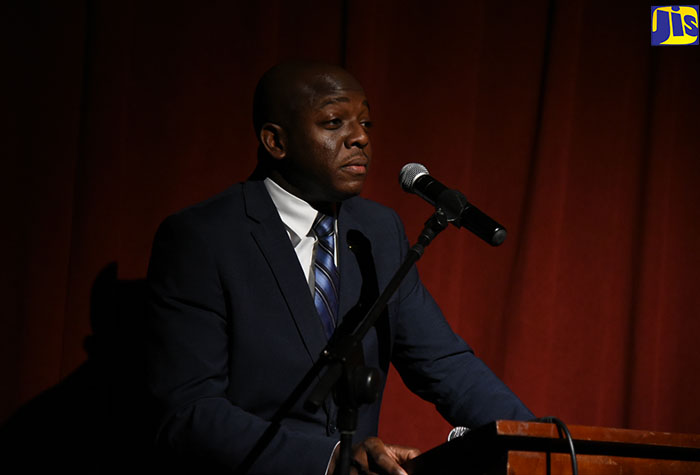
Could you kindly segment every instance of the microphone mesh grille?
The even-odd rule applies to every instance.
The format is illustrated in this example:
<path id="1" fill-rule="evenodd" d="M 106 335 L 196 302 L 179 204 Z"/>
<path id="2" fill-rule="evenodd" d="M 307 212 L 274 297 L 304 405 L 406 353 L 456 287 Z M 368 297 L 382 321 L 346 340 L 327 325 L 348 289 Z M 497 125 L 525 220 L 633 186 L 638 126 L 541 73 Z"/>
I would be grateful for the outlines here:
<path id="1" fill-rule="evenodd" d="M 408 163 L 402 167 L 399 176 L 399 181 L 401 185 L 404 190 L 409 192 L 413 192 L 413 185 L 416 179 L 420 176 L 429 174 L 427 168 L 421 164 L 417 163 Z"/>

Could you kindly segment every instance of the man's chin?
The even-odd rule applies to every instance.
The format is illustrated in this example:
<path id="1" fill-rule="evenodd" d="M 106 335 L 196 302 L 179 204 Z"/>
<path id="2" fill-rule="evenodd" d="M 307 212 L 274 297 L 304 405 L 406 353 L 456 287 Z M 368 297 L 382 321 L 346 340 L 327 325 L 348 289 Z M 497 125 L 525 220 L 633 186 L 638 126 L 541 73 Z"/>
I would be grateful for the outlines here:
<path id="1" fill-rule="evenodd" d="M 347 186 L 340 190 L 338 195 L 340 199 L 337 201 L 342 201 L 349 198 L 359 195 L 362 191 L 364 186 L 364 179 L 361 183 L 353 184 L 353 186 Z"/>

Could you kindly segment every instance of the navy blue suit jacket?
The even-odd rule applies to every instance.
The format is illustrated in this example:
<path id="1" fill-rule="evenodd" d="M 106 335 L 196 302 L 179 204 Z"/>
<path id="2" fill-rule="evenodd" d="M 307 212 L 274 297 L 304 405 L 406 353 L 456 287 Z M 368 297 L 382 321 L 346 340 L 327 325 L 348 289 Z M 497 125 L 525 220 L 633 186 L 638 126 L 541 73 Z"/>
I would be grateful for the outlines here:
<path id="1" fill-rule="evenodd" d="M 317 359 L 326 342 L 309 287 L 280 217 L 261 180 L 235 185 L 211 199 L 167 218 L 156 233 L 148 276 L 152 291 L 151 299 L 149 368 L 151 389 L 164 408 L 158 439 L 178 452 L 191 454 L 230 468 L 237 467 L 267 426 L 267 421 Z M 384 380 L 391 361 L 409 388 L 432 403 L 451 424 L 475 427 L 496 419 L 528 419 L 534 416 L 474 354 L 466 343 L 450 329 L 434 300 L 422 285 L 414 267 L 387 306 L 387 310 L 362 342 L 366 364 L 379 369 Z M 338 255 L 341 278 L 340 315 L 362 314 L 386 285 L 402 261 L 409 246 L 399 219 L 392 210 L 357 196 L 342 203 L 338 217 Z M 249 473 L 296 473 L 323 474 L 338 437 L 335 426 L 336 409 L 331 401 L 314 415 L 297 406 Z M 376 435 L 380 402 L 361 408 L 356 438 Z"/>

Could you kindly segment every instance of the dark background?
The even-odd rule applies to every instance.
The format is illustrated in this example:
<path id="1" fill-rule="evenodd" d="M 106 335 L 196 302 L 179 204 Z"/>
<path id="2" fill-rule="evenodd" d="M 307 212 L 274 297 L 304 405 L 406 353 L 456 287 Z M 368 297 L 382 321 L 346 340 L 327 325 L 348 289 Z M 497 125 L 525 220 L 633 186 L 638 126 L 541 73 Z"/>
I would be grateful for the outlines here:
<path id="1" fill-rule="evenodd" d="M 700 185 L 700 46 L 650 47 L 650 5 L 642 2 L 564 1 L 498 2 L 484 1 L 147 1 L 60 2 L 46 1 L 2 2 L 3 151 L 1 181 L 3 211 L 0 343 L 0 422 L 47 389 L 74 376 L 86 363 L 85 338 L 97 332 L 91 325 L 91 294 L 96 277 L 111 262 L 117 262 L 119 280 L 134 283 L 145 276 L 154 231 L 164 217 L 246 178 L 254 167 L 256 143 L 251 124 L 252 91 L 258 78 L 270 65 L 287 58 L 319 59 L 343 64 L 364 84 L 372 109 L 374 161 L 364 195 L 398 210 L 412 242 L 432 209 L 417 197 L 402 193 L 396 179 L 403 163 L 421 162 L 446 185 L 462 190 L 471 201 L 508 227 L 509 237 L 501 247 L 491 248 L 466 231 L 447 229 L 427 251 L 418 268 L 453 327 L 538 416 L 555 415 L 568 423 L 700 433 Z M 426 449 L 443 441 L 450 428 L 427 403 L 410 395 L 393 373 L 385 399 L 380 435 L 389 441 Z M 139 355 L 128 338 L 115 344 L 122 355 Z M 96 391 L 87 397 L 94 405 L 106 392 Z M 65 411 L 59 403 L 48 412 Z"/>

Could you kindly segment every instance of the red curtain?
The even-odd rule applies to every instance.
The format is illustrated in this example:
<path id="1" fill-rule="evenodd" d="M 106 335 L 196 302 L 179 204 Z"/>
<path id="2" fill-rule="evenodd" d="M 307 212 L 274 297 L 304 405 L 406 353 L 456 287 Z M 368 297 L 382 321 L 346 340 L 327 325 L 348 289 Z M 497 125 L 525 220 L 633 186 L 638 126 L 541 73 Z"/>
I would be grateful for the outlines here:
<path id="1" fill-rule="evenodd" d="M 396 178 L 403 163 L 418 162 L 509 228 L 507 241 L 493 249 L 464 230 L 448 229 L 428 249 L 418 268 L 451 324 L 537 415 L 554 415 L 569 423 L 700 433 L 700 291 L 700 186 L 700 93 L 700 46 L 651 47 L 649 5 L 637 2 L 567 1 L 499 2 L 400 1 L 180 2 L 18 2 L 3 6 L 4 90 L 8 106 L 2 188 L 6 230 L 2 233 L 3 273 L 1 285 L 5 311 L 0 322 L 1 421 L 30 399 L 72 373 L 87 358 L 82 342 L 90 332 L 90 290 L 103 266 L 116 260 L 121 280 L 144 278 L 154 231 L 163 217 L 246 178 L 254 166 L 256 143 L 251 124 L 252 90 L 262 71 L 285 58 L 313 58 L 344 64 L 364 85 L 372 107 L 375 158 L 364 195 L 397 209 L 412 242 L 432 209 L 420 199 L 401 192 Z M 406 391 L 393 373 L 385 397 L 380 433 L 386 440 L 426 449 L 442 442 L 450 428 L 429 405 Z"/>

